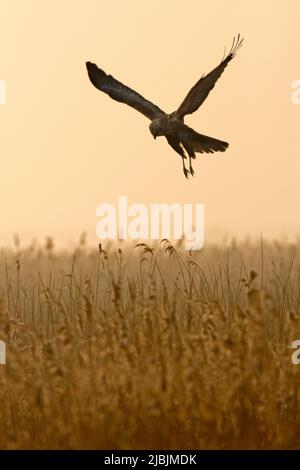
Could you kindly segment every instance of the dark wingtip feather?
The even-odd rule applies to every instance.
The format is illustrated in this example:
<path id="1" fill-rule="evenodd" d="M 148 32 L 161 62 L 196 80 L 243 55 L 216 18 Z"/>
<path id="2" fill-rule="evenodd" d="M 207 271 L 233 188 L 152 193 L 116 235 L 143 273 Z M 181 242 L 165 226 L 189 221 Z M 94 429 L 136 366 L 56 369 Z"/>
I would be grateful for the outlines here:
<path id="1" fill-rule="evenodd" d="M 86 64 L 86 66 L 88 73 L 92 72 L 92 71 L 96 69 L 94 68 L 97 68 L 96 64 L 93 63 L 89 61 L 87 61 Z"/>
<path id="2" fill-rule="evenodd" d="M 99 68 L 96 64 L 89 61 L 87 61 L 86 64 L 87 69 L 89 78 L 92 84 L 97 88 L 101 90 L 103 85 L 105 84 L 105 80 L 107 79 L 107 76 L 105 72 Z"/>
<path id="3" fill-rule="evenodd" d="M 97 69 L 97 66 L 93 63 L 89 61 L 87 61 L 86 64 L 86 66 L 89 76 L 95 72 L 95 69 Z"/>
<path id="4" fill-rule="evenodd" d="M 222 62 L 226 61 L 227 62 L 231 61 L 235 56 L 238 51 L 241 47 L 243 43 L 244 39 L 244 38 L 241 37 L 240 33 L 238 33 L 237 37 L 234 36 L 231 47 L 226 57 L 223 57 Z"/>

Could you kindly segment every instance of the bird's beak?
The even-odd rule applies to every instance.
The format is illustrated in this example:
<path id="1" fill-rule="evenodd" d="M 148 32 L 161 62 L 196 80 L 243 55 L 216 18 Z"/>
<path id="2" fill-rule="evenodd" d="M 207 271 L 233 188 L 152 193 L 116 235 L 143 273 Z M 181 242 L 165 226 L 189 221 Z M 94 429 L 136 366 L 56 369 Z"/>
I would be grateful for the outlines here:
<path id="1" fill-rule="evenodd" d="M 154 140 L 156 140 L 156 136 L 154 134 L 153 138 L 154 136 Z"/>

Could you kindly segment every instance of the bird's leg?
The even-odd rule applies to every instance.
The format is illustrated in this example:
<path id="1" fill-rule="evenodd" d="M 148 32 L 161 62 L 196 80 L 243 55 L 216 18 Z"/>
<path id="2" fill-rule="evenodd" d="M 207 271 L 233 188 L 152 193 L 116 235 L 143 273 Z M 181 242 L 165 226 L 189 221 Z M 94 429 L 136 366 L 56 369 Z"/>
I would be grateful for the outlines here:
<path id="1" fill-rule="evenodd" d="M 186 158 L 184 150 L 180 144 L 180 141 L 169 136 L 166 136 L 168 142 L 171 147 L 182 157 L 183 171 L 186 178 L 188 178 L 189 172 L 185 166 L 185 162 L 184 161 Z"/>
<path id="2" fill-rule="evenodd" d="M 185 177 L 188 179 L 189 172 L 185 166 L 185 161 L 183 161 L 187 158 L 184 156 L 182 156 L 183 170 Z"/>
<path id="3" fill-rule="evenodd" d="M 183 139 L 182 144 L 184 148 L 187 152 L 189 157 L 189 171 L 192 176 L 194 176 L 194 171 L 192 166 L 192 162 L 191 160 L 196 158 L 196 156 L 192 146 L 191 143 Z"/>
<path id="4" fill-rule="evenodd" d="M 194 171 L 193 169 L 191 160 L 192 158 L 193 157 L 189 156 L 189 171 L 192 176 L 194 176 Z"/>

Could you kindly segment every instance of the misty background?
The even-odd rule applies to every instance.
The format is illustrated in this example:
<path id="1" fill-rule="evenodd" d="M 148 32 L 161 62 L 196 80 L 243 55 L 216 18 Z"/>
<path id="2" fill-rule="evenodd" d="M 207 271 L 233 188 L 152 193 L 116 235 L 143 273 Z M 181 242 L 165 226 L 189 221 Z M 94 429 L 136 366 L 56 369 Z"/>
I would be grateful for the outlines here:
<path id="1" fill-rule="evenodd" d="M 6 82 L 7 103 L 0 106 L 1 154 L 0 214 L 1 218 L 0 245 L 12 243 L 14 233 L 18 233 L 22 243 L 52 235 L 59 245 L 79 238 L 81 232 L 87 231 L 90 243 L 96 242 L 96 209 L 102 202 L 117 203 L 119 195 L 127 195 L 129 203 L 205 203 L 206 242 L 226 235 L 241 238 L 249 235 L 255 238 L 262 233 L 265 238 L 294 237 L 300 232 L 298 215 L 299 187 L 299 128 L 300 106 L 291 104 L 292 83 L 300 77 L 299 55 L 300 51 L 299 31 L 300 3 L 296 0 L 255 0 L 249 3 L 232 0 L 143 2 L 133 0 L 110 3 L 93 0 L 46 0 L 8 1 L 0 0 L 0 79 Z M 171 150 L 164 138 L 153 140 L 148 128 L 150 122 L 135 110 L 113 101 L 90 84 L 84 62 L 90 60 L 167 111 L 174 111 L 200 76 L 214 68 L 222 58 L 225 46 L 230 49 L 233 36 L 240 32 L 245 39 L 242 49 L 230 64 L 201 108 L 185 121 L 197 131 L 230 142 L 228 152 L 207 156 L 198 155 L 194 165 L 195 177 L 187 181 L 182 174 L 180 157 Z"/>

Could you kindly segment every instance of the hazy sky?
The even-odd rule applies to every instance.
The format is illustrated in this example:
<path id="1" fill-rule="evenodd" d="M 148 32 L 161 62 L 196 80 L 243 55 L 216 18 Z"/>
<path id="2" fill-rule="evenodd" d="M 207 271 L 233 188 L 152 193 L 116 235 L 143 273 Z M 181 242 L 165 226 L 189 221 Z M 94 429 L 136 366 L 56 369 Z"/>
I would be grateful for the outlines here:
<path id="1" fill-rule="evenodd" d="M 53 235 L 59 242 L 78 238 L 83 229 L 90 233 L 90 242 L 95 241 L 96 209 L 101 202 L 117 202 L 118 195 L 127 195 L 130 202 L 204 203 L 206 207 L 206 239 L 221 233 L 242 236 L 248 234 L 278 237 L 283 234 L 294 235 L 300 231 L 300 222 L 298 218 L 300 159 L 299 127 L 300 107 L 291 103 L 292 82 L 300 77 L 299 0 L 253 0 L 247 3 L 236 0 L 153 1 L 49 0 L 0 0 L 0 79 L 6 81 L 8 103 L 0 106 L 1 144 L 1 163 L 0 210 L 1 222 L 0 245 L 11 241 L 13 233 L 19 233 L 22 241 Z M 175 110 L 190 88 L 199 78 L 217 65 L 224 51 L 238 31 L 245 37 L 245 44 L 230 64 L 202 107 L 185 121 L 200 132 L 231 142 L 227 153 L 198 157 L 194 167 L 196 176 L 188 181 L 183 176 L 180 157 L 170 148 L 163 137 L 154 141 L 148 129 L 149 121 L 135 110 L 115 102 L 89 84 L 85 66 L 86 59 L 92 61 L 169 112 Z"/>

